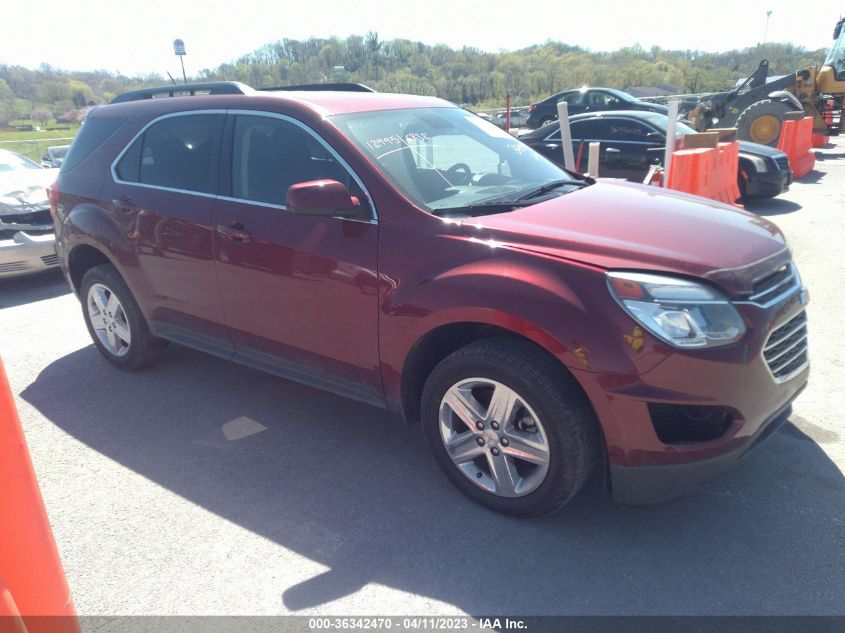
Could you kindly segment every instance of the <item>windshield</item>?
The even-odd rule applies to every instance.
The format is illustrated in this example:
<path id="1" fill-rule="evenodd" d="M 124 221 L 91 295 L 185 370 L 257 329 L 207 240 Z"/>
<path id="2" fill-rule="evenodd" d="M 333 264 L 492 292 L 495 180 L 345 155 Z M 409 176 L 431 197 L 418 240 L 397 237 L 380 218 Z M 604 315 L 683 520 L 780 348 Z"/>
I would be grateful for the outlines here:
<path id="1" fill-rule="evenodd" d="M 0 172 L 9 172 L 22 169 L 30 169 L 39 170 L 42 168 L 39 165 L 22 156 L 10 151 L 4 150 L 0 150 Z"/>
<path id="2" fill-rule="evenodd" d="M 553 182 L 583 184 L 499 128 L 474 114 L 459 108 L 413 108 L 338 115 L 331 118 L 334 123 L 409 199 L 422 208 L 432 212 L 462 209 L 484 204 L 516 202 L 528 192 Z"/>
<path id="3" fill-rule="evenodd" d="M 841 74 L 845 69 L 845 28 L 841 28 L 838 38 L 831 47 L 825 60 L 823 65 L 828 65 L 833 67 L 836 78 L 841 79 Z"/>

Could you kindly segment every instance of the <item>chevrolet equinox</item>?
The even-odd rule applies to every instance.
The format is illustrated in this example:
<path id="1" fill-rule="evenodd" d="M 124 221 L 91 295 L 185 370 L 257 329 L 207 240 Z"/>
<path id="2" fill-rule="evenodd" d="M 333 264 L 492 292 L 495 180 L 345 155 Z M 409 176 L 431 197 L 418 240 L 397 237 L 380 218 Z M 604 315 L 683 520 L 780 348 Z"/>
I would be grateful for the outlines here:
<path id="1" fill-rule="evenodd" d="M 553 512 L 574 496 L 593 469 L 601 471 L 615 499 L 629 504 L 669 500 L 731 465 L 783 422 L 808 379 L 806 293 L 781 230 L 764 218 L 702 198 L 620 181 L 596 181 L 561 169 L 503 131 L 472 113 L 437 98 L 341 90 L 257 91 L 236 82 L 187 86 L 188 95 L 160 97 L 170 89 L 134 91 L 90 112 L 48 193 L 55 222 L 59 262 L 78 297 L 92 341 L 106 359 L 122 369 L 137 369 L 157 361 L 170 341 L 393 411 L 421 425 L 433 456 L 452 483 L 473 500 L 500 512 L 524 516 Z"/>

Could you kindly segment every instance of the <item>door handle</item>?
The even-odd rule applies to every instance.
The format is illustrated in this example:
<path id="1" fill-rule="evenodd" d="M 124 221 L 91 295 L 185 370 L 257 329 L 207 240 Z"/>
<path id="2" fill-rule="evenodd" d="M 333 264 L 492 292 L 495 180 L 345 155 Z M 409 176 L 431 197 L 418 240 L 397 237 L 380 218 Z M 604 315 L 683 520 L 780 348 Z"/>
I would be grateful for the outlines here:
<path id="1" fill-rule="evenodd" d="M 117 207 L 126 212 L 130 211 L 134 209 L 136 206 L 130 195 L 125 195 L 117 199 L 113 199 L 112 204 Z"/>
<path id="2" fill-rule="evenodd" d="M 244 230 L 244 225 L 240 222 L 234 221 L 226 225 L 217 225 L 216 229 L 218 233 L 232 240 L 232 241 L 241 243 L 249 241 L 251 238 L 251 234 Z"/>

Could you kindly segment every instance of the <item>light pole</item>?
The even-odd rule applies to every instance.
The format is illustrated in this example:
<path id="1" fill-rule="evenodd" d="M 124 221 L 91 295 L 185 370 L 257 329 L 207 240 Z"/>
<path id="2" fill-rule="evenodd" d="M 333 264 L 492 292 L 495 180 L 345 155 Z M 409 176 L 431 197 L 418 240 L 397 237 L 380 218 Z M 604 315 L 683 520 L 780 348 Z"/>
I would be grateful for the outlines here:
<path id="1" fill-rule="evenodd" d="M 769 22 L 769 19 L 772 13 L 772 10 L 767 10 L 766 13 L 766 19 L 764 33 L 763 43 L 765 44 L 767 38 L 767 34 Z"/>
<path id="2" fill-rule="evenodd" d="M 187 82 L 183 58 L 186 54 L 184 41 L 181 39 L 176 39 L 173 41 L 174 53 L 179 56 L 182 70 L 184 83 L 187 84 Z"/>

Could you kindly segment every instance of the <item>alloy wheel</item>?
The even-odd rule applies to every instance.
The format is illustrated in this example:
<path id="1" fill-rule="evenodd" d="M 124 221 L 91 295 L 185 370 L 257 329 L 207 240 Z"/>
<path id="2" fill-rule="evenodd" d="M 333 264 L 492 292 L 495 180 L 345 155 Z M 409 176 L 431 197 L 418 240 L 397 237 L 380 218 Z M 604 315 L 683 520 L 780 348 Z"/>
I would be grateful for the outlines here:
<path id="1" fill-rule="evenodd" d="M 100 283 L 94 283 L 89 289 L 86 303 L 90 322 L 95 334 L 102 345 L 108 352 L 117 357 L 122 357 L 128 353 L 131 342 L 131 331 L 129 323 L 123 308 L 116 294 L 106 286 Z"/>
<path id="2" fill-rule="evenodd" d="M 538 416 L 518 393 L 502 383 L 486 378 L 469 378 L 456 383 L 446 391 L 440 403 L 439 414 L 440 435 L 447 453 L 455 466 L 474 484 L 495 495 L 509 498 L 525 496 L 536 490 L 544 481 L 549 469 L 550 449 L 547 434 Z"/>

